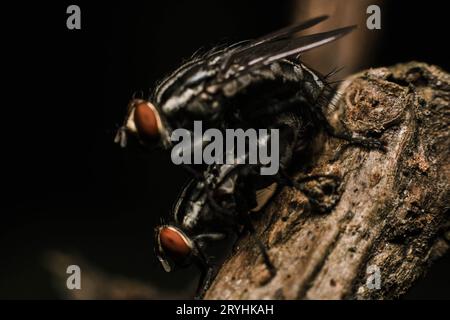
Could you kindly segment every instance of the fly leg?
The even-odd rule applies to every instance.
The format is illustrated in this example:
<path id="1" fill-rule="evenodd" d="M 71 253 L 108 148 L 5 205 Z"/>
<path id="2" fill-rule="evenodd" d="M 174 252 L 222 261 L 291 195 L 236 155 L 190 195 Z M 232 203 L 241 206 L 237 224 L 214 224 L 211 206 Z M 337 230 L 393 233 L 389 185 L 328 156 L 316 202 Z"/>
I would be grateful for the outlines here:
<path id="1" fill-rule="evenodd" d="M 197 235 L 193 238 L 195 246 L 197 253 L 197 263 L 200 270 L 201 271 L 199 283 L 196 292 L 195 299 L 202 299 L 209 288 L 216 275 L 217 271 L 217 266 L 211 262 L 203 250 L 204 245 L 206 241 L 217 241 L 225 239 L 229 233 L 223 232 L 214 232 L 212 233 L 205 233 Z"/>
<path id="2" fill-rule="evenodd" d="M 383 152 L 387 152 L 386 151 L 385 143 L 383 141 L 373 138 L 354 136 L 347 134 L 341 135 L 343 134 L 336 135 L 336 134 L 332 136 L 348 141 L 348 142 L 340 146 L 335 153 L 329 162 L 332 163 L 338 160 L 349 147 L 354 146 L 359 146 L 369 150 L 377 149 Z"/>
<path id="3" fill-rule="evenodd" d="M 332 136 L 336 138 L 344 140 L 348 142 L 344 147 L 344 149 L 350 146 L 358 146 L 369 150 L 376 149 L 382 151 L 386 151 L 385 144 L 384 142 L 380 140 L 375 138 L 367 137 L 356 135 L 351 132 L 342 124 L 343 128 L 338 129 L 333 126 L 330 122 L 325 115 L 327 109 L 335 107 L 333 104 L 331 96 L 334 94 L 332 89 L 325 87 L 322 93 L 319 97 L 316 102 L 319 108 L 311 108 L 314 112 L 315 117 L 318 122 L 323 124 L 327 133 Z M 335 110 L 334 112 L 340 112 Z"/>
<path id="4" fill-rule="evenodd" d="M 196 249 L 198 253 L 197 258 L 198 258 L 197 263 L 200 270 L 200 277 L 194 300 L 204 299 L 203 298 L 209 288 L 217 273 L 217 266 L 210 262 L 210 261 L 203 251 L 200 246 L 196 242 Z"/>
<path id="5" fill-rule="evenodd" d="M 201 265 L 201 273 L 198 288 L 197 286 L 196 294 L 194 299 L 198 300 L 203 299 L 208 289 L 210 288 L 211 284 L 215 277 L 217 273 L 217 267 L 207 263 Z"/>
<path id="6" fill-rule="evenodd" d="M 270 274 L 272 278 L 275 276 L 277 271 L 270 258 L 266 247 L 257 234 L 255 229 L 248 215 L 249 214 L 244 214 L 243 216 L 242 214 L 242 219 L 245 230 L 247 230 L 253 237 L 263 258 L 263 261 Z"/>
<path id="7" fill-rule="evenodd" d="M 382 141 L 374 138 L 357 136 L 347 133 L 339 133 L 333 132 L 335 133 L 329 133 L 334 137 L 348 141 L 349 142 L 340 147 L 334 156 L 333 155 L 332 161 L 337 160 L 348 147 L 355 146 L 359 146 L 369 150 L 377 149 L 383 152 L 387 151 L 386 150 L 385 143 Z"/>
<path id="8" fill-rule="evenodd" d="M 344 147 L 345 148 L 352 146 L 358 146 L 369 150 L 376 149 L 385 152 L 386 150 L 385 143 L 380 140 L 375 138 L 367 137 L 356 135 L 351 133 L 346 130 L 340 132 L 333 127 L 326 119 L 326 131 L 332 136 L 336 138 L 344 140 L 348 142 Z"/>

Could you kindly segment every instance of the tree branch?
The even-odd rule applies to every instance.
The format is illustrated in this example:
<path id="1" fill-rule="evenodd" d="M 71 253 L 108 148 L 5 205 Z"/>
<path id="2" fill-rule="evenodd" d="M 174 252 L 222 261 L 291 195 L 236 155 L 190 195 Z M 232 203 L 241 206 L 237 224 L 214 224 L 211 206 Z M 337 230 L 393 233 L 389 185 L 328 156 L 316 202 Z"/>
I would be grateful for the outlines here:
<path id="1" fill-rule="evenodd" d="M 422 63 L 412 62 L 387 68 L 372 69 L 353 76 L 345 81 L 340 88 L 341 95 L 336 104 L 345 110 L 342 120 L 353 132 L 380 136 L 387 144 L 387 153 L 351 147 L 343 149 L 336 161 L 330 161 L 345 142 L 330 137 L 314 165 L 313 174 L 334 174 L 342 177 L 340 201 L 330 214 L 320 214 L 310 211 L 307 198 L 299 192 L 285 187 L 271 203 L 256 223 L 257 232 L 269 250 L 269 254 L 278 271 L 275 277 L 271 278 L 263 263 L 255 242 L 249 235 L 239 240 L 236 252 L 224 263 L 205 299 L 387 299 L 402 296 L 426 270 L 430 263 L 448 249 L 449 244 L 445 237 L 450 225 L 447 201 L 449 197 L 449 134 L 448 123 L 450 95 L 450 76 L 439 68 Z M 370 265 L 380 269 L 381 285 L 379 289 L 369 289 L 367 269 Z"/>

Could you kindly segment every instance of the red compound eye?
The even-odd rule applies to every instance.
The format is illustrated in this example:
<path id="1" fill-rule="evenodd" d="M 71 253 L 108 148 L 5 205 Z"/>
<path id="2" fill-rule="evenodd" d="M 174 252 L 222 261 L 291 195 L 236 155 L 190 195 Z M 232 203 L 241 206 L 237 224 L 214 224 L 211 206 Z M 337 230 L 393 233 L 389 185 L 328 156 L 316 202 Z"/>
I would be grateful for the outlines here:
<path id="1" fill-rule="evenodd" d="M 139 136 L 143 138 L 155 138 L 159 136 L 158 119 L 158 115 L 156 109 L 148 102 L 142 101 L 137 104 L 135 108 L 134 115 L 134 120 Z"/>
<path id="2" fill-rule="evenodd" d="M 159 238 L 161 246 L 165 253 L 171 257 L 176 260 L 180 260 L 187 257 L 191 252 L 191 248 L 189 244 L 187 239 L 181 234 L 181 232 L 171 227 L 162 227 L 159 231 Z"/>

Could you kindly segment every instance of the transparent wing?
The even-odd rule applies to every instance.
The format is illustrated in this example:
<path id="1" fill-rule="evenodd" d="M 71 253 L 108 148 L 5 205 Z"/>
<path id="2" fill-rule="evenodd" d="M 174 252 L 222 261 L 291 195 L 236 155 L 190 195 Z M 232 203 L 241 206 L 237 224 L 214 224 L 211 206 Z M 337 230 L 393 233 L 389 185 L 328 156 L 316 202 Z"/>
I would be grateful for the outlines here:
<path id="1" fill-rule="evenodd" d="M 264 66 L 285 58 L 291 57 L 315 48 L 331 42 L 347 34 L 353 30 L 356 26 L 350 26 L 326 32 L 303 36 L 298 38 L 289 38 L 263 43 L 259 45 L 251 47 L 237 55 L 227 63 L 229 68 L 222 70 L 222 78 L 224 81 L 233 79 L 248 71 Z"/>
<path id="2" fill-rule="evenodd" d="M 285 38 L 289 37 L 298 32 L 309 28 L 329 18 L 326 14 L 306 21 L 299 24 L 286 27 L 261 37 L 249 42 L 244 45 L 239 47 L 232 51 L 223 64 L 221 69 L 227 69 L 230 65 L 234 63 L 242 57 L 245 57 L 250 49 L 254 49 L 267 43 L 279 40 Z"/>

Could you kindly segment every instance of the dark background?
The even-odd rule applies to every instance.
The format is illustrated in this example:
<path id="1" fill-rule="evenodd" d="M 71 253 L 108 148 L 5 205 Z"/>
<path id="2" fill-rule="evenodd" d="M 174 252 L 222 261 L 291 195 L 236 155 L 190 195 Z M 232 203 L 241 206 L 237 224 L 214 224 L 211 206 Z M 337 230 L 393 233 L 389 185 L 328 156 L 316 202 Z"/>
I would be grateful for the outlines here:
<path id="1" fill-rule="evenodd" d="M 135 91 L 151 89 L 154 83 L 169 72 L 201 46 L 255 37 L 288 24 L 291 20 L 292 3 L 288 1 L 155 1 L 114 3 L 78 1 L 82 12 L 82 30 L 67 31 L 66 24 L 68 2 L 47 1 L 36 3 L 20 3 L 2 10 L 3 91 L 2 120 L 2 185 L 0 249 L 0 298 L 55 298 L 60 296 L 53 286 L 50 273 L 45 267 L 45 253 L 54 250 L 82 257 L 106 273 L 124 276 L 165 288 L 179 289 L 191 286 L 197 275 L 194 268 L 166 275 L 160 268 L 153 253 L 153 229 L 162 216 L 167 216 L 180 189 L 188 177 L 181 169 L 171 164 L 169 157 L 158 151 L 148 154 L 130 150 L 125 151 L 113 144 L 113 136 L 124 115 L 127 103 Z M 387 28 L 381 45 L 373 55 L 376 67 L 412 60 L 422 60 L 449 69 L 447 48 L 448 18 L 442 1 L 418 2 L 390 1 L 382 6 L 383 28 Z M 409 294 L 407 298 L 450 298 L 450 257 L 441 259 Z"/>

